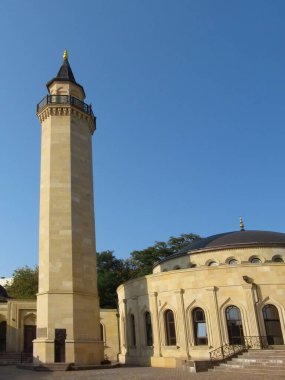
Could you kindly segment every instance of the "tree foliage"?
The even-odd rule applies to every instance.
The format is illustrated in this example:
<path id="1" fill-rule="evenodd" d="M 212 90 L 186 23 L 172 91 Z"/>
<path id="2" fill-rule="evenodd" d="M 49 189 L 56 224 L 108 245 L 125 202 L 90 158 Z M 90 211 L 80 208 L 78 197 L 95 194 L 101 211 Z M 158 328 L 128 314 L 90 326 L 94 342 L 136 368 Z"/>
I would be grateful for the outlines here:
<path id="1" fill-rule="evenodd" d="M 36 294 L 38 291 L 38 267 L 31 268 L 26 266 L 14 270 L 11 283 L 4 286 L 9 296 L 13 298 L 32 299 L 36 298 Z"/>
<path id="2" fill-rule="evenodd" d="M 130 263 L 132 270 L 131 277 L 133 278 L 143 276 L 152 273 L 152 269 L 155 262 L 162 260 L 177 252 L 181 249 L 195 240 L 200 238 L 200 236 L 195 234 L 190 233 L 188 234 L 182 234 L 178 237 L 171 236 L 167 242 L 156 242 L 154 245 L 142 250 L 136 250 L 130 253 L 131 256 Z"/>
<path id="3" fill-rule="evenodd" d="M 116 290 L 119 285 L 126 281 L 130 278 L 130 268 L 128 264 L 127 260 L 118 259 L 114 256 L 113 251 L 109 251 L 97 252 L 97 271 L 98 291 L 100 299 L 100 307 L 105 308 L 113 308 L 117 307 L 117 297 Z"/>
<path id="4" fill-rule="evenodd" d="M 130 259 L 124 260 L 115 257 L 113 251 L 109 251 L 97 252 L 97 267 L 98 289 L 100 300 L 100 307 L 105 308 L 115 308 L 117 305 L 117 297 L 116 290 L 118 286 L 128 280 L 152 273 L 152 269 L 155 262 L 162 260 L 177 252 L 188 244 L 199 238 L 199 236 L 191 233 L 187 234 L 182 234 L 178 237 L 171 236 L 167 242 L 155 242 L 154 245 L 142 250 L 136 250 L 130 253 Z M 13 281 L 5 286 L 8 293 L 12 298 L 26 298 L 31 299 L 35 298 L 38 290 L 38 267 L 32 268 L 26 266 L 15 270 L 12 277 Z"/>

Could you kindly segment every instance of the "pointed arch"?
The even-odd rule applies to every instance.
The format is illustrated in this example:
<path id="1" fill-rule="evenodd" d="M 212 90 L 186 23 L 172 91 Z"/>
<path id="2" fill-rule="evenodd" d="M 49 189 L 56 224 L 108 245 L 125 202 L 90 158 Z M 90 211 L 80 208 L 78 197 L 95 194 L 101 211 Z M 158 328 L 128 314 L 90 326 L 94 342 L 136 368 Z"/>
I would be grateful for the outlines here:
<path id="1" fill-rule="evenodd" d="M 230 297 L 229 296 L 222 304 L 219 308 L 220 317 L 221 325 L 221 330 L 224 344 L 229 342 L 228 327 L 226 315 L 226 311 L 227 307 L 232 306 L 234 306 L 238 308 L 240 312 L 241 316 L 241 320 L 243 332 L 244 336 L 250 335 L 248 333 L 248 320 L 247 311 L 244 305 L 237 301 L 238 300 L 234 300 Z"/>
<path id="2" fill-rule="evenodd" d="M 195 307 L 192 311 L 193 328 L 194 332 L 194 339 L 195 345 L 206 345 L 208 344 L 208 340 L 207 327 L 205 314 L 204 310 L 200 307 Z"/>
<path id="3" fill-rule="evenodd" d="M 30 312 L 26 314 L 23 318 L 23 324 L 25 325 L 29 325 L 33 326 L 36 325 L 36 314 L 34 312 Z"/>
<path id="4" fill-rule="evenodd" d="M 196 309 L 202 309 L 204 313 L 205 320 L 207 332 L 207 340 L 208 340 L 207 344 L 212 340 L 211 337 L 210 333 L 211 329 L 211 324 L 210 313 L 208 308 L 199 298 L 198 302 L 195 298 L 186 308 L 186 322 L 188 333 L 189 331 L 188 337 L 190 345 L 193 346 L 197 345 L 197 340 L 195 336 L 195 325 L 193 315 L 193 311 Z"/>

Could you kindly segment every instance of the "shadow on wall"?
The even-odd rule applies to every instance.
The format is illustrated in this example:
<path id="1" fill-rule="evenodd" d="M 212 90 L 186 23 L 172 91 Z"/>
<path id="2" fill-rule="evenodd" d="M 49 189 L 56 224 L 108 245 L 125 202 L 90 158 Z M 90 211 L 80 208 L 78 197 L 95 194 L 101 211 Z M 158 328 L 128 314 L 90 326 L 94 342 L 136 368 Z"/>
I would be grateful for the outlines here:
<path id="1" fill-rule="evenodd" d="M 147 278 L 143 277 L 142 278 L 129 281 L 129 282 L 134 284 L 136 291 L 134 291 L 134 288 L 124 287 L 124 298 L 118 302 L 122 303 L 119 305 L 120 311 L 120 318 L 119 322 L 120 328 L 120 349 L 122 357 L 119 356 L 121 361 L 128 365 L 134 365 L 151 366 L 151 358 L 154 354 L 153 318 L 151 310 L 152 309 L 151 305 L 152 299 L 149 297 L 148 292 Z M 137 293 L 136 297 L 132 296 Z"/>

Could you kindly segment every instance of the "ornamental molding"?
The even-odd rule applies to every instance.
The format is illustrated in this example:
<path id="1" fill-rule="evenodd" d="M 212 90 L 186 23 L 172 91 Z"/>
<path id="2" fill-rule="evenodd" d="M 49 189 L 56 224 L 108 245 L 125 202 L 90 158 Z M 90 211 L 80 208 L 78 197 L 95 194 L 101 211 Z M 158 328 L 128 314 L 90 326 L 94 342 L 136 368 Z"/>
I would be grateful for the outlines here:
<path id="1" fill-rule="evenodd" d="M 72 106 L 67 105 L 59 106 L 53 106 L 49 105 L 36 114 L 37 115 L 41 123 L 42 123 L 47 119 L 52 116 L 70 116 L 75 117 L 79 119 L 87 121 L 91 134 L 93 134 L 96 128 L 95 124 L 90 114 L 83 112 Z"/>

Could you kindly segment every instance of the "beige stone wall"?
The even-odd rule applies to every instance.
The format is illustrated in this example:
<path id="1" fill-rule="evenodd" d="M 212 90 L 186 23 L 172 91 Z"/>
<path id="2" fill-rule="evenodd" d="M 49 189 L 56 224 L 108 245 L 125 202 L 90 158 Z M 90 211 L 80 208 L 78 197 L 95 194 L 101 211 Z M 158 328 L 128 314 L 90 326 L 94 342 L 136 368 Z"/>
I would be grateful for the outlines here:
<path id="1" fill-rule="evenodd" d="M 213 253 L 208 252 L 200 258 L 196 257 L 196 261 L 200 260 L 201 266 L 190 268 L 158 273 L 128 282 L 118 288 L 120 320 L 120 335 L 122 348 L 120 358 L 121 362 L 165 366 L 167 357 L 168 366 L 175 366 L 181 360 L 190 358 L 196 360 L 209 359 L 209 351 L 228 343 L 228 336 L 225 311 L 228 306 L 235 305 L 240 309 L 242 320 L 244 335 L 251 336 L 266 335 L 262 312 L 263 305 L 272 304 L 278 308 L 283 336 L 285 339 L 285 263 L 265 261 L 277 253 L 284 255 L 284 249 L 263 249 L 245 250 L 243 254 L 242 249 L 215 252 L 215 256 L 219 258 L 220 265 L 212 267 L 201 265 L 213 257 Z M 207 325 L 208 345 L 195 346 L 192 312 L 195 307 L 201 307 L 204 311 Z M 164 313 L 168 308 L 174 312 L 177 342 L 176 346 L 166 346 Z M 144 314 L 146 310 L 151 312 L 154 339 L 153 347 L 146 347 Z M 129 318 L 130 314 L 134 315 L 136 327 L 136 346 L 131 348 L 129 338 L 131 331 Z M 248 257 L 257 254 L 264 259 L 262 264 L 254 264 L 248 263 Z M 229 256 L 239 257 L 241 263 L 237 265 L 229 265 L 224 263 Z M 242 277 L 247 276 L 252 283 L 248 284 Z"/>
<path id="2" fill-rule="evenodd" d="M 251 247 L 247 248 L 235 248 L 204 251 L 205 252 L 192 252 L 179 257 L 174 257 L 173 259 L 169 259 L 155 266 L 152 273 L 159 273 L 165 271 L 169 271 L 182 268 L 183 269 L 191 267 L 192 265 L 203 266 L 207 266 L 211 261 L 215 261 L 218 265 L 223 265 L 227 264 L 229 260 L 235 258 L 240 263 L 249 262 L 252 257 L 255 256 L 260 258 L 262 262 L 271 261 L 274 256 L 281 256 L 285 261 L 285 252 L 284 248 L 272 247 Z"/>
<path id="3" fill-rule="evenodd" d="M 100 309 L 100 322 L 102 326 L 103 331 L 104 351 L 105 358 L 107 358 L 112 361 L 118 361 L 118 357 L 120 349 L 119 346 L 119 324 L 118 326 L 119 318 L 118 311 L 115 309 Z"/>
<path id="4" fill-rule="evenodd" d="M 66 362 L 73 362 L 77 364 L 99 364 L 103 358 L 103 345 L 100 339 L 99 304 L 97 288 L 93 187 L 92 158 L 92 145 L 91 138 L 95 127 L 92 117 L 83 111 L 69 104 L 58 104 L 50 103 L 38 113 L 42 126 L 40 205 L 39 251 L 39 292 L 37 298 L 37 308 L 38 314 L 37 327 L 40 332 L 34 344 L 34 356 L 38 362 L 54 362 L 54 347 L 55 329 L 66 329 Z M 81 87 L 69 82 L 54 82 L 49 89 L 52 94 L 63 94 L 76 96 L 83 101 L 84 95 Z"/>
<path id="5" fill-rule="evenodd" d="M 5 303 L 0 303 L 0 322 L 5 321 L 7 322 L 7 352 L 19 352 L 23 351 L 24 341 L 24 325 L 36 325 L 37 314 L 36 305 L 36 301 L 32 300 L 12 300 Z M 117 361 L 119 352 L 119 341 L 118 318 L 118 313 L 116 309 L 100 309 L 100 322 L 103 328 L 104 355 L 113 361 Z M 79 355 L 84 355 L 85 353 L 84 348 L 78 346 Z M 52 347 L 53 340 L 51 338 L 50 346 Z M 94 352 L 96 351 L 96 347 L 94 347 Z"/>
<path id="6" fill-rule="evenodd" d="M 22 352 L 24 348 L 24 325 L 36 325 L 36 301 L 32 300 L 12 300 L 5 304 L 7 316 L 7 324 L 6 347 L 6 352 Z"/>

